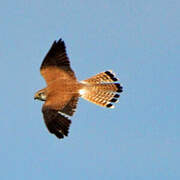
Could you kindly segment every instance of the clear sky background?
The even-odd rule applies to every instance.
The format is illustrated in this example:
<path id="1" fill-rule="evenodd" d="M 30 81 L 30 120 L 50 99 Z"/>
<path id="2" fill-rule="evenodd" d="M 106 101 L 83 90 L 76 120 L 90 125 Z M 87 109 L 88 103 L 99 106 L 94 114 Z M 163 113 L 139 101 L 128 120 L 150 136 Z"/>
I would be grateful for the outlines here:
<path id="1" fill-rule="evenodd" d="M 1 2 L 0 13 L 0 80 L 1 84 L 0 123 L 0 180 L 36 180 L 60 180 L 58 179 L 69 180 L 75 179 L 82 180 L 90 179 L 95 180 L 145 180 L 171 180 L 180 178 L 180 115 L 179 111 L 180 105 L 180 75 L 179 71 L 180 65 L 179 55 L 180 51 L 180 0 L 110 0 L 73 0 L 19 0 L 13 1 L 7 0 Z M 39 68 L 44 57 L 54 40 L 61 38 L 66 42 L 68 55 L 71 61 L 71 65 L 80 81 L 99 72 L 111 69 L 117 74 L 124 87 L 124 91 L 115 109 L 111 110 L 102 108 L 80 99 L 77 111 L 72 120 L 69 137 L 61 140 L 50 134 L 44 124 L 41 111 L 42 102 L 33 100 L 34 93 L 45 86 L 45 80 L 40 76 Z"/>

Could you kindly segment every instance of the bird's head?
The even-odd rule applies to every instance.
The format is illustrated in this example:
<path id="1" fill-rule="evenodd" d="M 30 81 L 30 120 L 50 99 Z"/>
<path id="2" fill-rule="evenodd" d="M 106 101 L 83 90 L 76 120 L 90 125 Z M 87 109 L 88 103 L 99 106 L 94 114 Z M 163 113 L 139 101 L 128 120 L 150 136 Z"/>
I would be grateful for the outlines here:
<path id="1" fill-rule="evenodd" d="M 45 89 L 43 89 L 39 90 L 39 91 L 35 93 L 34 98 L 35 99 L 41 100 L 42 101 L 46 101 L 46 94 Z"/>

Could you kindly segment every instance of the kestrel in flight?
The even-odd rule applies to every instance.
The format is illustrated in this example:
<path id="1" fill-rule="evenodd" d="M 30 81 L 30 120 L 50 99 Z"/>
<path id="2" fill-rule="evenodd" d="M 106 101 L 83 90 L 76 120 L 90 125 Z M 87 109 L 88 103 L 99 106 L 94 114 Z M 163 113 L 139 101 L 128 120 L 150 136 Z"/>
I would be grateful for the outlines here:
<path id="1" fill-rule="evenodd" d="M 59 138 L 63 138 L 68 135 L 70 125 L 72 121 L 67 117 L 73 115 L 75 111 L 79 96 L 91 102 L 103 107 L 111 108 L 115 107 L 111 104 L 117 102 L 118 98 L 121 96 L 118 94 L 122 92 L 122 86 L 118 83 L 114 83 L 118 80 L 112 72 L 113 71 L 108 71 L 102 72 L 85 80 L 81 81 L 77 80 L 74 72 L 71 68 L 69 59 L 67 55 L 66 50 L 65 44 L 61 39 L 58 41 L 54 41 L 49 51 L 45 57 L 40 68 L 40 73 L 44 78 L 47 84 L 46 88 L 40 90 L 35 94 L 34 99 L 38 99 L 45 102 L 42 108 L 42 111 L 45 123 L 49 131 L 54 134 Z"/>

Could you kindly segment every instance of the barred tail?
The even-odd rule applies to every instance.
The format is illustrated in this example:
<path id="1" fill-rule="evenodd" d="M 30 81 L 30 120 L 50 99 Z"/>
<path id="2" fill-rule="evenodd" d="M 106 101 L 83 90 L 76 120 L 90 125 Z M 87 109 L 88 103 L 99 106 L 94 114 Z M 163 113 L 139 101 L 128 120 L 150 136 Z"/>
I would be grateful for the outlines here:
<path id="1" fill-rule="evenodd" d="M 83 84 L 84 84 L 82 90 L 81 88 L 79 92 L 81 97 L 87 100 L 100 106 L 101 106 L 109 108 L 114 108 L 113 104 L 112 103 L 118 102 L 118 98 L 121 96 L 117 93 L 121 93 L 123 90 L 122 86 L 118 83 L 112 83 L 118 80 L 112 72 L 113 71 L 106 71 L 101 73 L 100 73 L 90 78 L 80 82 Z"/>
<path id="2" fill-rule="evenodd" d="M 115 77 L 115 74 L 111 71 L 113 70 L 109 70 L 104 72 L 103 72 L 96 74 L 96 75 L 89 78 L 81 82 L 83 82 L 92 84 L 96 84 L 108 82 L 114 82 L 119 80 Z"/>

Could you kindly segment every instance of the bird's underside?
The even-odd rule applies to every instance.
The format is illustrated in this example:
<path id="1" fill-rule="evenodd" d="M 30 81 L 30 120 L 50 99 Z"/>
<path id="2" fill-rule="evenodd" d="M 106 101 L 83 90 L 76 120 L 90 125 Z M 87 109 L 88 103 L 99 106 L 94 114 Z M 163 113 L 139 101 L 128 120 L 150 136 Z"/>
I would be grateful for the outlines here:
<path id="1" fill-rule="evenodd" d="M 69 129 L 71 121 L 68 117 L 73 115 L 76 109 L 79 96 L 91 102 L 103 107 L 111 108 L 115 107 L 112 104 L 117 102 L 120 95 L 118 94 L 122 92 L 122 86 L 118 83 L 115 82 L 118 80 L 112 72 L 113 71 L 105 71 L 83 81 L 78 82 L 72 69 L 71 69 L 69 60 L 67 56 L 64 42 L 61 39 L 57 42 L 55 41 L 44 59 L 41 66 L 40 71 L 42 75 L 46 81 L 47 87 L 39 91 L 35 95 L 35 99 L 43 100 L 45 102 L 42 108 L 42 111 L 45 123 L 49 131 L 54 134 L 59 138 L 63 138 L 68 135 Z"/>

